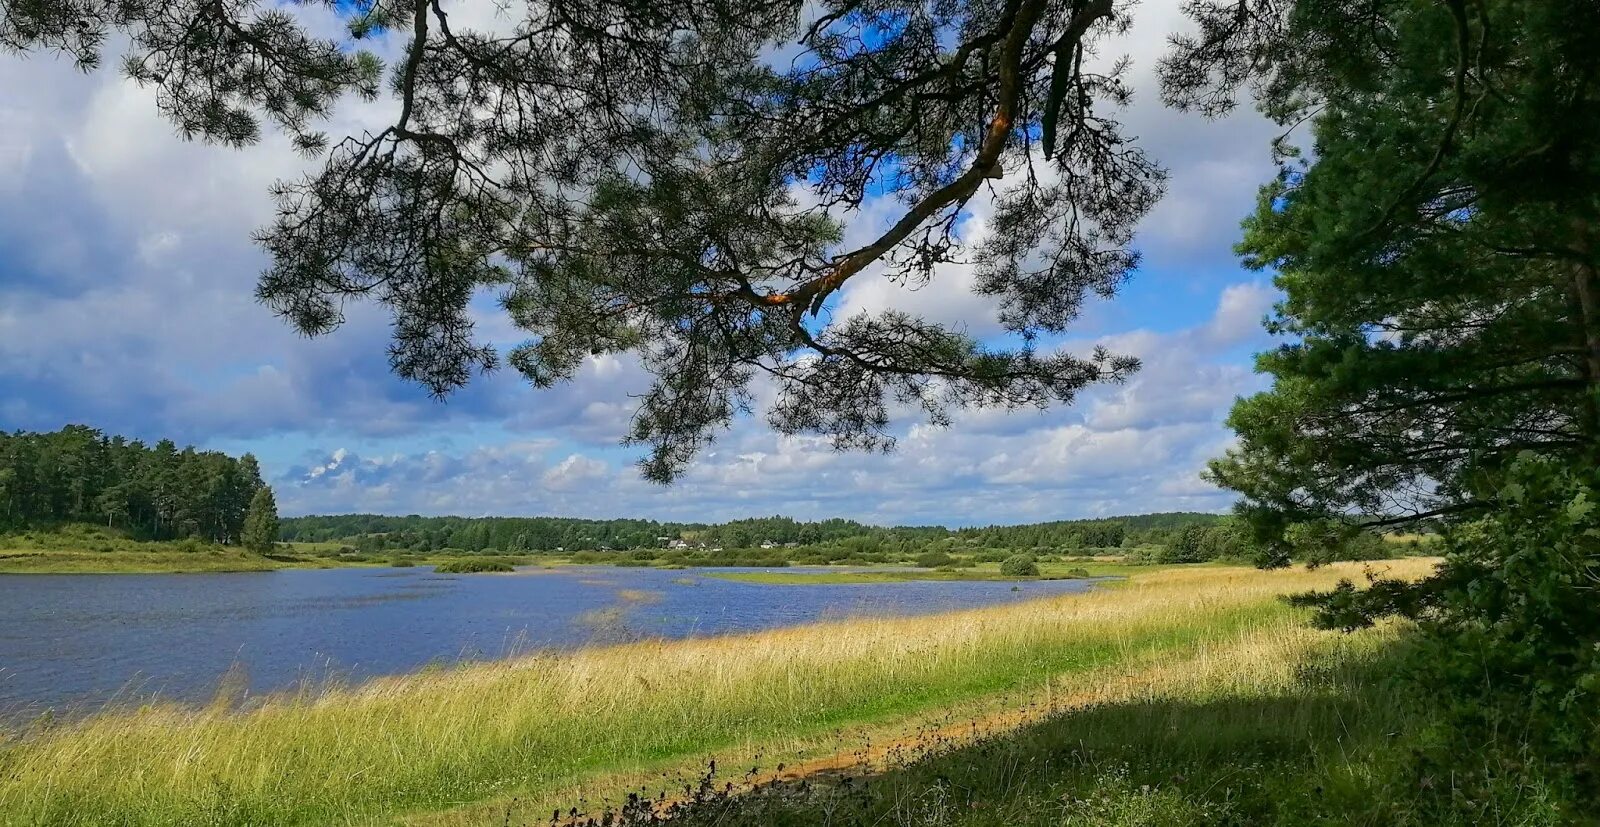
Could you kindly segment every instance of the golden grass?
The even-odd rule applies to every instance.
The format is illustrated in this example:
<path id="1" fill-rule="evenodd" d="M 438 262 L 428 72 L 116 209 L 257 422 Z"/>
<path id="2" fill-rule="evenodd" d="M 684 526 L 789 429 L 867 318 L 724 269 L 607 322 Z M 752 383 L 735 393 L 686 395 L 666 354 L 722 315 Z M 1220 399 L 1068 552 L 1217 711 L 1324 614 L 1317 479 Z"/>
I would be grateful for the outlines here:
<path id="1" fill-rule="evenodd" d="M 646 643 L 536 656 L 376 680 L 358 687 L 269 698 L 247 713 L 157 705 L 14 734 L 0 742 L 0 816 L 7 824 L 190 824 L 309 823 L 383 821 L 477 805 L 461 812 L 484 815 L 513 796 L 543 806 L 575 792 L 598 793 L 593 779 L 621 780 L 686 767 L 713 755 L 781 755 L 818 750 L 843 727 L 900 725 L 961 709 L 964 714 L 1044 693 L 1059 698 L 1089 689 L 1130 692 L 1142 685 L 1212 691 L 1234 679 L 1258 683 L 1272 678 L 1277 651 L 1308 641 L 1314 633 L 1285 625 L 1290 612 L 1276 596 L 1326 586 L 1375 566 L 1395 576 L 1419 576 L 1435 561 L 1411 560 L 1273 572 L 1217 567 L 1157 571 L 1102 591 L 936 616 L 856 620 L 720 638 Z M 1266 665 L 1251 673 L 1236 668 L 1257 659 Z M 1120 685 L 1112 675 L 1146 675 Z"/>
<path id="2" fill-rule="evenodd" d="M 0 548 L 0 574 L 154 573 L 244 572 L 267 571 L 283 568 L 282 564 L 253 553 L 235 549 L 191 551 L 152 550 L 148 551 L 99 551 L 66 549 Z"/>

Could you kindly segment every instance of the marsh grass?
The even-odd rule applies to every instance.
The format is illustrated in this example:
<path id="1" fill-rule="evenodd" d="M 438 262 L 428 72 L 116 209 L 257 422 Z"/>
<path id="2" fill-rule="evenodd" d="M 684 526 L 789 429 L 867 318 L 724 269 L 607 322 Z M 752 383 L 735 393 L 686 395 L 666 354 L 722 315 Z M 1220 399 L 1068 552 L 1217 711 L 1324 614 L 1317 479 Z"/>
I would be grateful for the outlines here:
<path id="1" fill-rule="evenodd" d="M 186 551 L 163 549 L 130 551 L 118 549 L 109 550 L 16 548 L 0 548 L 0 574 L 158 573 L 243 572 L 270 571 L 285 567 L 281 563 L 263 556 L 233 548 L 211 547 L 202 551 Z"/>
<path id="2" fill-rule="evenodd" d="M 434 569 L 435 573 L 444 574 L 485 573 L 510 573 L 516 571 L 512 560 L 495 557 L 477 557 L 475 558 L 462 558 L 450 560 L 437 564 Z"/>
<path id="3" fill-rule="evenodd" d="M 246 712 L 158 704 L 0 735 L 0 816 L 7 824 L 292 824 L 392 821 L 400 816 L 463 824 L 516 816 L 527 821 L 574 796 L 598 800 L 632 779 L 687 770 L 714 756 L 763 756 L 768 760 L 823 752 L 846 731 L 892 730 L 954 713 L 966 715 L 1119 684 L 1108 677 L 1172 665 L 1165 678 L 1223 695 L 1293 672 L 1293 664 L 1266 651 L 1267 672 L 1234 672 L 1241 659 L 1217 654 L 1241 641 L 1315 635 L 1289 622 L 1298 614 L 1275 598 L 1361 574 L 1360 564 L 1306 571 L 1264 572 L 1216 567 L 1149 572 L 1113 589 L 936 616 L 855 620 L 744 635 L 671 642 L 653 641 L 447 668 L 345 688 L 267 698 Z M 1432 562 L 1411 560 L 1385 565 L 1402 575 L 1421 574 Z"/>
<path id="4" fill-rule="evenodd" d="M 531 561 L 522 556 L 469 554 L 448 550 L 422 555 L 397 553 L 363 554 L 346 544 L 333 542 L 280 542 L 271 553 L 256 554 L 234 546 L 219 545 L 191 539 L 164 541 L 140 540 L 121 530 L 82 524 L 65 524 L 54 527 L 0 535 L 0 574 L 218 573 L 271 571 L 280 569 L 370 567 L 409 567 L 424 563 L 449 564 L 495 560 L 510 566 L 523 565 Z"/>

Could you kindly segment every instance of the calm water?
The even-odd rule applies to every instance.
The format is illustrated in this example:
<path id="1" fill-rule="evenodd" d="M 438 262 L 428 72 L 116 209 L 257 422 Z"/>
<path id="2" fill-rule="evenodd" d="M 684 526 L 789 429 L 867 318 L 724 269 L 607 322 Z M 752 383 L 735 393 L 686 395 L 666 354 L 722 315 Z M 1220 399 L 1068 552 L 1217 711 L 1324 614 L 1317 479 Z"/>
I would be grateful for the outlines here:
<path id="1" fill-rule="evenodd" d="M 704 576 L 708 571 L 586 567 L 502 575 L 445 576 L 421 568 L 301 570 L 241 574 L 0 576 L 0 713 L 20 714 L 48 707 L 81 709 L 157 695 L 189 701 L 209 700 L 223 682 L 257 693 L 293 687 L 302 681 L 349 680 L 412 670 L 433 663 L 505 656 L 530 649 L 575 646 L 643 637 L 681 638 L 761 629 L 850 616 L 921 614 L 1086 590 L 1090 581 L 988 582 L 971 581 L 789 586 L 737 583 Z"/>

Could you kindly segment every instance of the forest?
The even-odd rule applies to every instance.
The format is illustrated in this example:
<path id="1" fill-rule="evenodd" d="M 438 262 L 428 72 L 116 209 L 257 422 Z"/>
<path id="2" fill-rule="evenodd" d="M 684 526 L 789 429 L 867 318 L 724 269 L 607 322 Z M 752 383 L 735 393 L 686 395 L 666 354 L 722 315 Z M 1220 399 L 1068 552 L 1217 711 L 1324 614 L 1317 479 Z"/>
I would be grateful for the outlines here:
<path id="1" fill-rule="evenodd" d="M 660 549 L 676 540 L 694 549 L 752 549 L 764 545 L 804 548 L 808 557 L 863 560 L 916 554 L 931 550 L 1035 549 L 1050 552 L 1159 546 L 1166 550 L 1153 556 L 1188 561 L 1243 556 L 1242 537 L 1231 519 L 1215 514 L 1176 512 L 1002 526 L 950 528 L 942 526 L 875 526 L 840 518 L 806 522 L 779 515 L 714 523 L 548 517 L 433 517 L 365 514 L 294 516 L 279 521 L 276 539 L 290 542 L 345 543 L 362 552 L 531 552 L 634 551 Z M 168 438 L 149 446 L 142 442 L 74 423 L 52 433 L 0 433 L 0 532 L 83 523 L 118 529 L 141 540 L 197 539 L 234 546 L 242 541 L 252 501 L 266 486 L 256 457 L 178 447 Z"/>
<path id="2" fill-rule="evenodd" d="M 193 538 L 230 545 L 240 542 L 253 498 L 266 487 L 256 459 L 250 453 L 236 458 L 217 451 L 198 451 L 191 446 L 180 449 L 169 438 L 152 445 L 74 423 L 52 433 L 0 432 L 0 531 L 69 523 L 90 523 L 124 530 L 139 539 L 158 540 Z"/>

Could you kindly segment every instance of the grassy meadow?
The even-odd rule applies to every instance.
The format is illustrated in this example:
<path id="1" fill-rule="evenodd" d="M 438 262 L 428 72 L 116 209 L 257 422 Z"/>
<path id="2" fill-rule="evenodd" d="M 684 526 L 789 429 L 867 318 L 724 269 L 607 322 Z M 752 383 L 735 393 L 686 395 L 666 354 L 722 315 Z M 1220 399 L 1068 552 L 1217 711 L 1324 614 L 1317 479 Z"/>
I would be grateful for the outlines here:
<path id="1" fill-rule="evenodd" d="M 284 567 L 285 563 L 237 548 L 191 540 L 156 542 L 133 540 L 120 531 L 79 524 L 48 531 L 33 531 L 0 536 L 0 574 L 71 573 L 94 573 L 117 572 L 129 573 L 265 571 Z"/>
<path id="2" fill-rule="evenodd" d="M 187 551 L 172 549 L 148 549 L 133 551 L 97 551 L 0 547 L 0 574 L 179 573 L 269 571 L 287 567 L 282 563 L 243 550 L 218 548 L 201 551 Z"/>
<path id="3" fill-rule="evenodd" d="M 928 617 L 855 620 L 729 637 L 636 644 L 434 669 L 353 687 L 263 698 L 246 710 L 155 705 L 15 728 L 0 739 L 0 821 L 6 824 L 543 824 L 555 809 L 597 812 L 635 793 L 674 796 L 714 758 L 725 770 L 713 783 L 782 781 L 730 799 L 764 814 L 724 823 L 815 823 L 842 787 L 824 782 L 843 773 L 871 776 L 877 785 L 849 784 L 850 790 L 903 788 L 950 818 L 885 820 L 868 812 L 883 801 L 850 798 L 871 823 L 1043 824 L 1077 806 L 1084 823 L 1154 823 L 1139 813 L 1167 813 L 1178 823 L 1216 823 L 1206 813 L 1256 813 L 1296 788 L 1314 821 L 1312 787 L 1355 795 L 1376 781 L 1366 762 L 1381 760 L 1397 737 L 1423 728 L 1380 686 L 1351 678 L 1382 655 L 1392 627 L 1345 637 L 1312 631 L 1277 597 L 1359 576 L 1369 565 L 1418 576 L 1432 563 L 1411 560 L 1271 572 L 1214 565 L 1149 570 L 1096 592 Z M 932 778 L 954 778 L 958 768 L 1012 776 L 980 779 L 989 805 L 969 807 L 954 787 L 920 788 Z M 688 824 L 735 804 L 692 796 L 678 816 Z M 1003 750 L 1011 763 L 961 764 L 972 749 Z"/>

